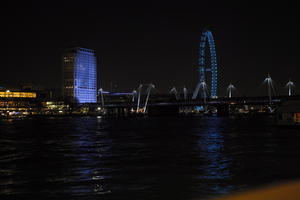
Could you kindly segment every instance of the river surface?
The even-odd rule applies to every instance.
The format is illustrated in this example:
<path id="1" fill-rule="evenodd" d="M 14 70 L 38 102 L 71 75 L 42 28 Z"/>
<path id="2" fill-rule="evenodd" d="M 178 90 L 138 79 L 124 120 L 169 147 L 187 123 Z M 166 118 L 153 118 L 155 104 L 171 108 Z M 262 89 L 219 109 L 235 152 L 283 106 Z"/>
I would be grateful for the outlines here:
<path id="1" fill-rule="evenodd" d="M 300 129 L 280 129 L 273 125 L 273 119 L 269 117 L 244 117 L 240 118 L 220 117 L 194 117 L 175 116 L 169 117 L 119 118 L 75 117 L 0 120 L 0 199 L 120 199 L 206 199 L 271 184 L 289 180 L 300 179 Z"/>

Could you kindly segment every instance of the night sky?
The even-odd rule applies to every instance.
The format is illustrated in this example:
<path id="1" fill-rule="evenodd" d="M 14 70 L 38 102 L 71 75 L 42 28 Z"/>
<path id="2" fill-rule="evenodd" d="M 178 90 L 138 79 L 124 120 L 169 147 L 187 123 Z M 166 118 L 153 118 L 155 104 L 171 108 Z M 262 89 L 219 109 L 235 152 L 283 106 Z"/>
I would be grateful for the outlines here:
<path id="1" fill-rule="evenodd" d="M 299 86 L 295 89 L 300 95 L 300 72 L 298 60 L 299 48 L 299 13 L 297 4 L 272 4 L 244 1 L 240 4 L 222 3 L 215 1 L 199 1 L 195 2 L 181 1 L 181 3 L 167 2 L 141 2 L 141 4 L 112 2 L 110 4 L 87 0 L 78 2 L 72 1 L 27 1 L 23 3 L 12 2 L 8 5 L 3 5 L 1 10 L 1 61 L 0 86 L 9 87 L 30 83 L 47 88 L 61 88 L 62 68 L 61 56 L 65 48 L 79 46 L 94 49 L 97 55 L 98 69 L 98 87 L 102 86 L 105 90 L 109 90 L 111 83 L 116 86 L 118 91 L 131 91 L 141 83 L 154 83 L 159 92 L 167 92 L 174 86 L 179 88 L 185 85 L 189 91 L 194 90 L 198 79 L 197 64 L 199 43 L 202 30 L 206 28 L 212 31 L 216 44 L 219 73 L 219 95 L 225 95 L 226 87 L 231 81 L 237 88 L 237 95 L 260 95 L 265 94 L 267 89 L 260 85 L 269 72 L 274 81 L 277 94 L 282 94 L 286 92 L 283 87 L 290 77 Z"/>

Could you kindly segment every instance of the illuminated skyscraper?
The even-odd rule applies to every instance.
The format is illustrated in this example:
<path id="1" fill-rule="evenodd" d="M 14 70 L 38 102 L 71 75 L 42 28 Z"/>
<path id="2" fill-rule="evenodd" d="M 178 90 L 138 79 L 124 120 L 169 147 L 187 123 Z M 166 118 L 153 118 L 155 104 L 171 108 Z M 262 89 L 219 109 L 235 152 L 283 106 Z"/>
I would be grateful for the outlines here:
<path id="1" fill-rule="evenodd" d="M 64 96 L 70 98 L 75 102 L 80 103 L 93 103 L 97 102 L 97 67 L 95 54 L 94 50 L 83 48 L 76 47 L 78 48 L 67 49 L 64 54 L 63 59 L 63 88 Z"/>

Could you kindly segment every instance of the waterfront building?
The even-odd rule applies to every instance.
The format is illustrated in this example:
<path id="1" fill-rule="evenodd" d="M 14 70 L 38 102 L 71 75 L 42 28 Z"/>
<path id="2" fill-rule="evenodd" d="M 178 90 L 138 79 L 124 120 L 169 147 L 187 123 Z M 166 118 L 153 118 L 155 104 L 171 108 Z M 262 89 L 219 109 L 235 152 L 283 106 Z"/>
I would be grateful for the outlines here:
<path id="1" fill-rule="evenodd" d="M 0 118 L 18 114 L 19 115 L 24 114 L 28 114 L 36 111 L 37 106 L 38 108 L 37 99 L 37 93 L 35 92 L 31 92 L 14 90 L 6 89 L 8 90 L 0 89 Z"/>
<path id="2" fill-rule="evenodd" d="M 292 100 L 284 102 L 282 105 L 281 104 L 277 111 L 277 115 L 276 119 L 277 121 L 277 125 L 284 126 L 290 126 L 295 125 L 300 126 L 300 101 L 298 100 Z"/>
<path id="3" fill-rule="evenodd" d="M 36 93 L 34 92 L 29 92 L 13 91 L 8 90 L 4 91 L 0 91 L 0 96 L 1 100 L 3 97 L 3 99 L 12 98 L 36 98 Z"/>
<path id="4" fill-rule="evenodd" d="M 97 67 L 95 54 L 94 50 L 84 48 L 76 47 L 77 48 L 68 49 L 64 52 L 63 59 L 63 89 L 64 97 L 68 98 L 72 101 L 78 103 L 97 103 Z"/>
<path id="5" fill-rule="evenodd" d="M 69 105 L 65 104 L 65 102 L 63 101 L 44 101 L 46 102 L 41 102 L 41 107 L 42 105 L 41 112 L 42 113 L 46 115 L 61 115 L 68 114 L 69 109 Z"/>

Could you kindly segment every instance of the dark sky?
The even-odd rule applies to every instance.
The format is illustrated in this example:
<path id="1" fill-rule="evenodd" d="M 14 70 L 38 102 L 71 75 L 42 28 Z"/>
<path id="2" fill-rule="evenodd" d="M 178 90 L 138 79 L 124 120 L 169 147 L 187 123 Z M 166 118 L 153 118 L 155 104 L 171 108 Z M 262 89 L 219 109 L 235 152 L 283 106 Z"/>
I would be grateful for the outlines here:
<path id="1" fill-rule="evenodd" d="M 238 4 L 220 1 L 199 1 L 195 2 L 181 1 L 181 3 L 167 2 L 140 3 L 142 4 L 112 2 L 110 4 L 86 0 L 81 2 L 69 1 L 27 1 L 23 3 L 12 2 L 8 5 L 3 5 L 1 10 L 1 28 L 2 36 L 1 61 L 0 86 L 6 86 L 32 83 L 49 88 L 59 88 L 61 84 L 61 56 L 64 49 L 69 47 L 78 46 L 95 49 L 97 54 L 99 83 L 105 90 L 109 89 L 111 81 L 121 91 L 130 91 L 141 83 L 154 83 L 159 91 L 168 91 L 173 86 L 181 87 L 186 86 L 190 91 L 194 89 L 198 81 L 197 63 L 199 42 L 202 30 L 206 28 L 212 31 L 216 44 L 219 73 L 219 95 L 224 95 L 226 87 L 230 81 L 236 86 L 238 95 L 257 95 L 264 94 L 267 89 L 260 85 L 269 72 L 275 83 L 275 87 L 278 94 L 284 93 L 284 85 L 290 77 L 297 85 L 300 81 L 298 61 L 299 48 L 299 21 L 298 6 L 294 4 L 274 4 L 242 1 Z"/>

